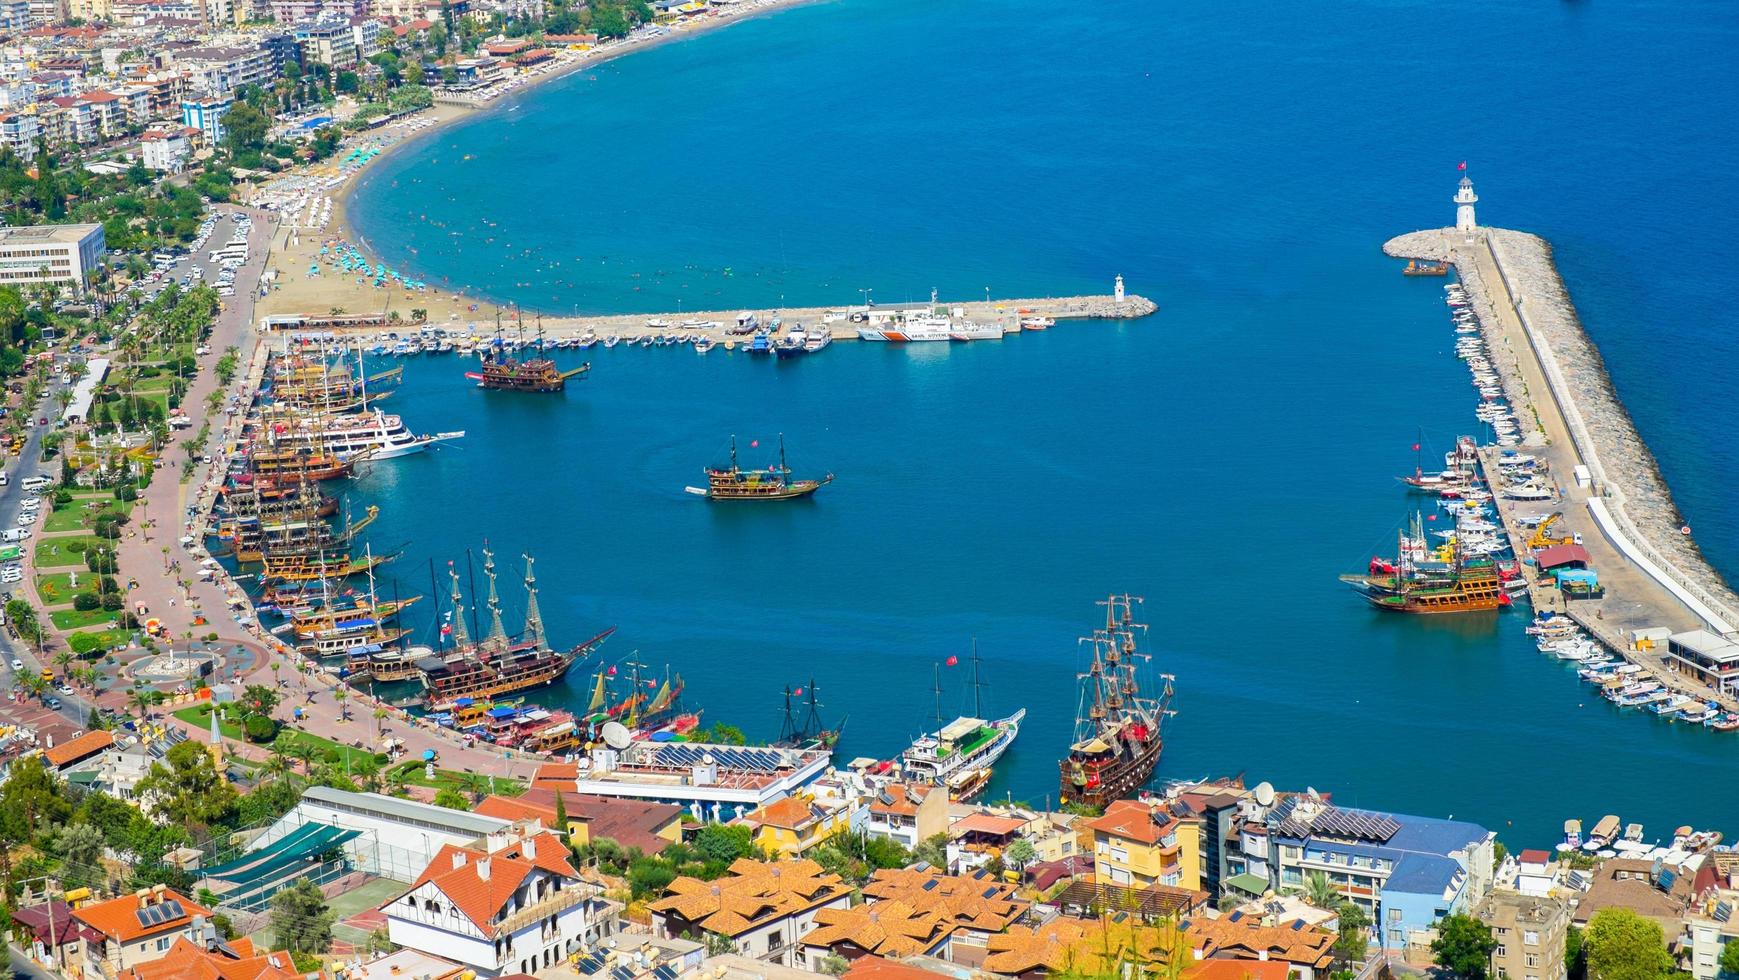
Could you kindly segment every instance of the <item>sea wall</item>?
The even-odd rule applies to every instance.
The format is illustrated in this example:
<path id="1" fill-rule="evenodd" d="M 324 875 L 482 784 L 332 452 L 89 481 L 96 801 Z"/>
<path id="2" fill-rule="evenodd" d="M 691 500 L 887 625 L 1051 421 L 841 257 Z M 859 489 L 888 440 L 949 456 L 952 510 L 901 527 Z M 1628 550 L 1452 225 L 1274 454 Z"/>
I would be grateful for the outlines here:
<path id="1" fill-rule="evenodd" d="M 1477 303 L 1492 297 L 1507 298 L 1521 322 L 1579 456 L 1602 489 L 1607 510 L 1630 539 L 1659 570 L 1730 622 L 1739 622 L 1739 597 L 1703 556 L 1692 538 L 1679 530 L 1685 524 L 1653 457 L 1619 398 L 1596 347 L 1583 328 L 1553 260 L 1551 246 L 1541 237 L 1511 230 L 1485 228 L 1471 235 L 1446 228 L 1401 235 L 1385 244 L 1384 251 L 1392 256 L 1452 262 L 1461 278 L 1478 283 L 1478 249 L 1487 252 L 1502 281 L 1467 290 Z M 1531 407 L 1535 392 L 1507 390 L 1513 405 Z M 1503 372 L 1512 389 L 1520 384 Z M 1477 310 L 1485 323 L 1487 310 Z"/>

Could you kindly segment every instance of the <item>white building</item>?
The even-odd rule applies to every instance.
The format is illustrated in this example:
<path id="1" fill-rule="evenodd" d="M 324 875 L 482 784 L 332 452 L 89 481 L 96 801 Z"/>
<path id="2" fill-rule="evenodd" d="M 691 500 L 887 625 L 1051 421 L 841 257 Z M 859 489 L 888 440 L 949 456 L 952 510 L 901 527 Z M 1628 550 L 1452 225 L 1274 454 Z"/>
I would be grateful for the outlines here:
<path id="1" fill-rule="evenodd" d="M 310 823 L 358 831 L 362 835 L 345 845 L 355 867 L 365 872 L 398 881 L 412 881 L 445 846 L 464 845 L 512 826 L 508 821 L 373 793 L 355 793 L 316 785 L 305 789 L 301 801 L 257 838 L 249 848 L 257 851 Z"/>
<path id="2" fill-rule="evenodd" d="M 101 224 L 73 224 L 36 226 L 0 227 L 0 285 L 20 285 L 42 282 L 68 283 L 81 291 L 106 252 L 106 242 Z"/>
<path id="3" fill-rule="evenodd" d="M 614 905 L 599 898 L 599 888 L 581 879 L 561 838 L 533 822 L 490 834 L 475 846 L 443 846 L 407 893 L 382 906 L 394 944 L 467 965 L 484 977 L 537 971 L 566 961 L 569 956 L 593 948 L 615 930 Z"/>
<path id="4" fill-rule="evenodd" d="M 574 790 L 580 793 L 664 802 L 688 808 L 697 819 L 720 822 L 729 821 L 807 787 L 829 769 L 830 752 L 825 751 L 683 743 L 635 742 L 622 749 L 594 748 L 589 758 L 578 761 Z"/>
<path id="5" fill-rule="evenodd" d="M 33 113 L 14 113 L 0 112 L 0 145 L 12 151 L 15 156 L 22 160 L 33 160 L 40 148 L 41 131 L 39 118 Z"/>
<path id="6" fill-rule="evenodd" d="M 105 379 L 110 362 L 105 358 L 93 358 L 86 362 L 84 374 L 74 387 L 73 396 L 63 414 L 63 421 L 68 423 L 81 422 L 87 419 L 93 403 L 95 394 Z"/>
<path id="7" fill-rule="evenodd" d="M 152 171 L 166 173 L 179 173 L 185 166 L 191 155 L 192 149 L 190 140 L 184 132 L 154 130 L 146 132 L 140 139 L 141 165 Z"/>

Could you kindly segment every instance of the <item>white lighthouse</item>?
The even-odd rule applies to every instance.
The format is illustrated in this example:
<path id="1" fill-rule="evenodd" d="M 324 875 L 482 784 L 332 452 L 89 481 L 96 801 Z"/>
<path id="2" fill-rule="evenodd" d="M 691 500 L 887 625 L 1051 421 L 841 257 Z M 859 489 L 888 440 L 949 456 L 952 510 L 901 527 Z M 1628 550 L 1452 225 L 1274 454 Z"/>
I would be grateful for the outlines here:
<path id="1" fill-rule="evenodd" d="M 1123 277 L 1118 274 L 1115 279 L 1114 290 L 1114 301 L 1119 304 L 1125 302 L 1125 289 Z"/>
<path id="2" fill-rule="evenodd" d="M 1457 206 L 1456 223 L 1457 231 L 1470 232 L 1476 229 L 1475 205 L 1478 200 L 1470 178 L 1464 175 L 1460 180 L 1459 189 L 1454 199 Z"/>

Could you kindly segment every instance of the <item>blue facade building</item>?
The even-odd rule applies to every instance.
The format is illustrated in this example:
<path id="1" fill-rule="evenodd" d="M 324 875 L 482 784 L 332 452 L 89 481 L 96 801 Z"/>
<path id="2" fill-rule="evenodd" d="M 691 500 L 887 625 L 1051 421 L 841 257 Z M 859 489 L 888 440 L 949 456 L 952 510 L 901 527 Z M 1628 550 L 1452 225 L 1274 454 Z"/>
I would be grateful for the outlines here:
<path id="1" fill-rule="evenodd" d="M 1384 946 L 1392 949 L 1425 943 L 1439 918 L 1473 908 L 1492 887 L 1495 833 L 1467 822 L 1338 807 L 1313 794 L 1300 794 L 1280 799 L 1267 813 L 1271 883 L 1279 891 L 1305 891 L 1313 877 L 1321 875 L 1347 900 L 1369 913 Z"/>

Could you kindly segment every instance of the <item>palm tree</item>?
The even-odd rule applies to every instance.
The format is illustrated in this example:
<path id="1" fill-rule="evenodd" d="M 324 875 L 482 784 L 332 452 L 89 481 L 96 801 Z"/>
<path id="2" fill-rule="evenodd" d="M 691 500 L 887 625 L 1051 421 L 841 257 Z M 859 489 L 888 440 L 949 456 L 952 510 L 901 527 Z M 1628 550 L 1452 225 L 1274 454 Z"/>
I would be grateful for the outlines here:
<path id="1" fill-rule="evenodd" d="M 281 782 L 288 780 L 293 772 L 293 766 L 283 750 L 274 742 L 269 747 L 270 755 L 262 764 L 260 772 L 265 776 L 276 779 Z"/>
<path id="2" fill-rule="evenodd" d="M 483 798 L 491 792 L 492 787 L 490 778 L 479 773 L 472 772 L 464 775 L 461 779 L 462 788 L 470 795 L 473 804 L 479 803 Z"/>
<path id="3" fill-rule="evenodd" d="M 38 673 L 30 673 L 23 676 L 22 682 L 31 695 L 41 698 L 48 686 L 48 682 Z"/>
<path id="4" fill-rule="evenodd" d="M 1306 878 L 1305 900 L 1312 905 L 1322 909 L 1337 909 L 1342 898 L 1337 889 L 1325 873 L 1312 871 Z"/>
<path id="5" fill-rule="evenodd" d="M 347 691 L 342 685 L 334 689 L 333 696 L 339 707 L 340 711 L 340 716 L 339 720 L 341 723 L 348 721 L 348 714 L 347 703 L 348 695 Z"/>
<path id="6" fill-rule="evenodd" d="M 274 687 L 281 686 L 282 682 L 279 678 L 279 673 L 283 664 L 279 662 L 275 661 L 270 664 L 270 668 L 273 674 L 274 680 Z"/>
<path id="7" fill-rule="evenodd" d="M 372 717 L 375 721 L 376 737 L 377 744 L 380 740 L 382 735 L 382 723 L 390 715 L 384 706 L 377 705 L 372 712 Z"/>
<path id="8" fill-rule="evenodd" d="M 148 689 L 136 688 L 128 692 L 127 699 L 129 706 L 133 708 L 140 720 L 145 721 L 150 719 L 150 708 L 154 702 L 152 694 Z"/>
<path id="9" fill-rule="evenodd" d="M 351 775 L 357 779 L 365 791 L 378 791 L 381 782 L 380 765 L 372 755 L 356 757 L 350 766 Z"/>
<path id="10" fill-rule="evenodd" d="M 288 749 L 288 754 L 302 763 L 304 774 L 311 777 L 313 772 L 313 760 L 319 753 L 313 744 L 305 740 L 298 739 L 292 741 Z"/>

